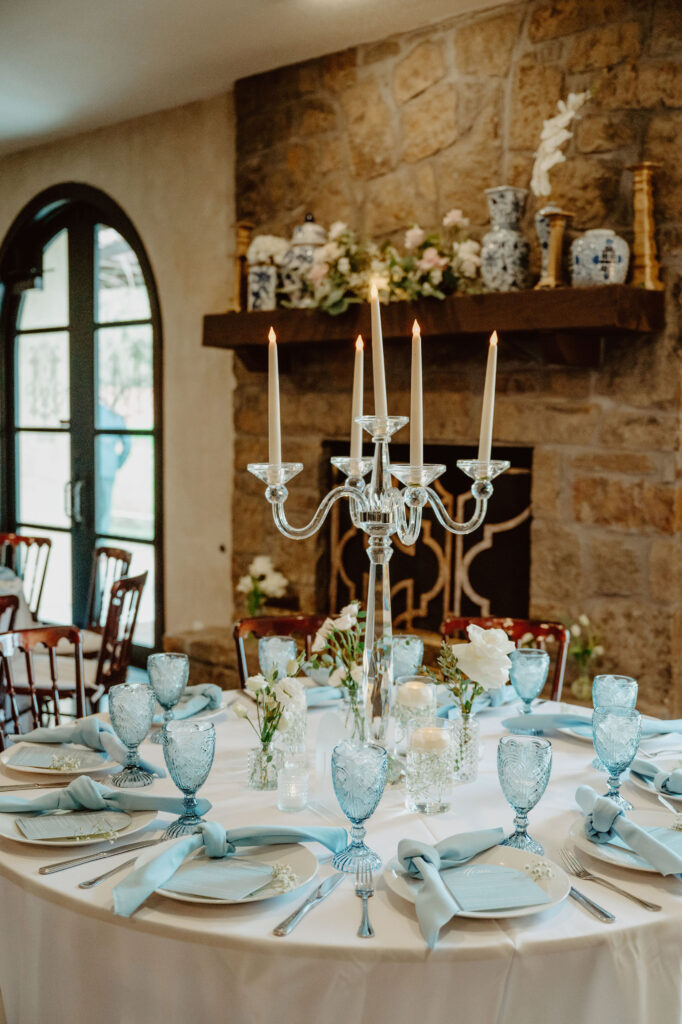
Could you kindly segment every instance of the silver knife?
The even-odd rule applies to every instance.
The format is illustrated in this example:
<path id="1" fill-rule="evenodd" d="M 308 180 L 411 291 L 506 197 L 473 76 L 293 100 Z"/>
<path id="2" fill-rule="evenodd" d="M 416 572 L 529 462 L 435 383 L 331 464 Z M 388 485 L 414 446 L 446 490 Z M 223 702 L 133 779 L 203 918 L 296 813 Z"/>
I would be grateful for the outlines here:
<path id="1" fill-rule="evenodd" d="M 161 837 L 135 843 L 117 846 L 100 852 L 47 865 L 39 868 L 39 874 L 49 874 L 73 867 L 77 867 L 86 864 L 158 844 L 165 841 L 166 837 L 162 835 Z"/>
<path id="2" fill-rule="evenodd" d="M 0 792 L 10 792 L 14 791 L 38 789 L 57 788 L 65 788 L 66 783 L 62 782 L 54 782 L 52 783 L 36 783 L 24 784 L 4 785 L 0 786 Z"/>
<path id="3" fill-rule="evenodd" d="M 343 881 L 344 875 L 341 871 L 323 881 L 303 903 L 300 907 L 273 929 L 273 935 L 278 936 L 284 936 L 289 934 L 309 911 L 327 897 Z"/>
<path id="4" fill-rule="evenodd" d="M 615 916 L 610 913 L 582 893 L 577 890 L 574 887 L 570 887 L 569 895 L 597 918 L 604 923 L 611 923 L 615 921 Z"/>

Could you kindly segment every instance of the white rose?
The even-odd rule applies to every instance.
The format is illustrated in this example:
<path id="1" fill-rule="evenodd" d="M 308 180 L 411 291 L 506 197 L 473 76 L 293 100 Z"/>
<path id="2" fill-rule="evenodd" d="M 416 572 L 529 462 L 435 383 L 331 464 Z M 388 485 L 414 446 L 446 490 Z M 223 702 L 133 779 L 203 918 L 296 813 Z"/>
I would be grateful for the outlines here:
<path id="1" fill-rule="evenodd" d="M 408 250 L 417 248 L 424 241 L 425 233 L 421 228 L 415 225 L 406 232 L 404 242 L 405 246 Z"/>
<path id="2" fill-rule="evenodd" d="M 590 621 L 587 615 L 583 613 L 578 618 L 578 622 L 585 627 L 589 627 Z"/>
<path id="3" fill-rule="evenodd" d="M 350 674 L 354 682 L 358 685 L 362 684 L 363 674 L 363 670 L 362 665 L 358 664 L 353 664 L 350 669 Z"/>
<path id="4" fill-rule="evenodd" d="M 248 593 L 252 589 L 253 583 L 252 577 L 249 575 L 245 575 L 240 578 L 236 588 L 238 592 L 243 593 Z"/>
<path id="5" fill-rule="evenodd" d="M 570 631 L 573 637 L 578 638 L 581 636 L 581 630 L 580 626 L 575 622 L 571 627 Z"/>
<path id="6" fill-rule="evenodd" d="M 261 590 L 267 595 L 271 597 L 282 597 L 285 593 L 288 580 L 280 571 L 272 571 L 265 575 L 260 582 Z"/>
<path id="7" fill-rule="evenodd" d="M 327 640 L 334 627 L 334 623 L 332 619 L 327 617 L 316 633 L 311 649 L 313 653 L 324 651 L 327 645 Z"/>
<path id="8" fill-rule="evenodd" d="M 305 705 L 305 694 L 303 685 L 299 680 L 286 677 L 277 683 L 274 689 L 274 697 L 282 706 L 285 710 L 291 707 L 300 707 Z"/>
<path id="9" fill-rule="evenodd" d="M 347 223 L 340 221 L 335 221 L 330 227 L 328 235 L 329 239 L 334 240 L 336 239 L 348 231 L 348 227 Z"/>
<path id="10" fill-rule="evenodd" d="M 233 706 L 233 711 L 236 717 L 241 718 L 248 718 L 249 714 L 249 708 L 241 702 L 236 702 Z"/>
<path id="11" fill-rule="evenodd" d="M 258 693 L 268 686 L 267 681 L 262 674 L 259 673 L 248 677 L 246 684 L 246 689 L 253 693 Z"/>
<path id="12" fill-rule="evenodd" d="M 478 647 L 495 650 L 502 654 L 507 654 L 515 649 L 515 644 L 509 638 L 504 630 L 491 628 L 487 629 L 482 628 L 474 624 L 467 626 L 467 632 L 470 642 Z"/>
<path id="13" fill-rule="evenodd" d="M 334 620 L 334 627 L 336 630 L 344 632 L 349 630 L 355 626 L 357 622 L 357 618 L 349 613 L 341 615 Z"/>
<path id="14" fill-rule="evenodd" d="M 349 615 L 357 617 L 358 612 L 360 607 L 360 602 L 356 600 L 341 609 L 340 614 L 341 616 L 345 615 Z"/>
<path id="15" fill-rule="evenodd" d="M 274 566 L 271 558 L 265 555 L 255 556 L 249 568 L 250 574 L 257 577 L 261 576 L 265 576 L 274 571 Z"/>
<path id="16" fill-rule="evenodd" d="M 472 642 L 455 645 L 454 650 L 458 667 L 467 677 L 477 683 L 485 690 L 491 690 L 498 689 L 506 683 L 509 677 L 510 658 L 492 645 L 477 644 Z"/>

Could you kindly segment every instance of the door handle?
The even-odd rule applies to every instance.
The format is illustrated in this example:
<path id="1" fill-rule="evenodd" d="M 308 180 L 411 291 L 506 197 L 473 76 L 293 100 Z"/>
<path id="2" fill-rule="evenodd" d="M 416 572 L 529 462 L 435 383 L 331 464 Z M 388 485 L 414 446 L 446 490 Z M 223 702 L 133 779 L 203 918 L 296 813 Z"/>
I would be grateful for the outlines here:
<path id="1" fill-rule="evenodd" d="M 84 481 L 82 480 L 74 481 L 72 490 L 73 498 L 72 504 L 73 510 L 73 521 L 78 524 L 82 524 L 83 520 L 82 511 L 82 492 L 84 485 Z"/>
<path id="2" fill-rule="evenodd" d="M 72 520 L 73 493 L 73 484 L 71 480 L 68 480 L 64 486 L 64 512 L 68 520 Z"/>

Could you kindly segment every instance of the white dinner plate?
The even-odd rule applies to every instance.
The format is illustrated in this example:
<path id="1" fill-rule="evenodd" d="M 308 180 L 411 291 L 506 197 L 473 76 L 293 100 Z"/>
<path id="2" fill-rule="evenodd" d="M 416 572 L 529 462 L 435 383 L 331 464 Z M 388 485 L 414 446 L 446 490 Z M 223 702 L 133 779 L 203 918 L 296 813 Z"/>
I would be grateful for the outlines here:
<path id="1" fill-rule="evenodd" d="M 232 900 L 187 894 L 175 892 L 160 887 L 155 892 L 171 899 L 187 903 L 214 905 L 225 905 L 246 903 L 265 900 L 296 891 L 314 878 L 319 866 L 317 858 L 314 853 L 301 844 L 293 844 L 273 845 L 237 848 L 236 856 L 249 859 L 252 863 L 271 866 L 277 863 L 289 865 L 295 875 L 295 883 L 285 891 L 275 881 L 241 900 Z M 136 864 L 136 869 L 160 854 L 152 849 L 141 855 Z M 193 857 L 204 856 L 203 850 L 197 850 Z"/>
<path id="2" fill-rule="evenodd" d="M 580 851 L 592 857 L 620 867 L 657 874 L 658 871 L 635 853 L 626 849 L 610 844 L 593 843 L 585 835 L 583 825 L 583 817 L 579 816 L 574 822 L 569 831 L 569 837 Z M 633 810 L 628 813 L 628 819 L 639 826 L 648 827 L 670 827 L 675 820 L 669 811 L 661 810 Z"/>
<path id="3" fill-rule="evenodd" d="M 682 758 L 679 756 L 674 757 L 669 756 L 659 758 L 655 762 L 661 771 L 665 771 L 669 773 L 674 770 L 682 768 Z M 628 779 L 634 786 L 656 796 L 658 792 L 653 785 L 653 781 L 649 782 L 637 775 L 632 769 L 629 774 Z M 666 792 L 661 795 L 672 801 L 682 803 L 682 794 L 674 794 Z"/>
<path id="4" fill-rule="evenodd" d="M 549 909 L 561 903 L 567 898 L 571 885 L 570 880 L 562 868 L 545 857 L 510 847 L 497 846 L 481 853 L 472 858 L 467 865 L 488 864 L 512 868 L 528 874 L 550 898 L 551 902 L 533 906 L 491 911 L 461 911 L 457 917 L 481 919 L 498 919 L 527 916 Z M 384 878 L 388 887 L 399 896 L 415 904 L 415 895 L 422 883 L 420 879 L 414 878 L 404 871 L 396 858 L 392 858 L 384 870 Z M 527 865 L 547 866 L 552 875 L 535 877 L 526 871 Z"/>
<path id="5" fill-rule="evenodd" d="M 0 836 L 18 842 L 41 847 L 47 846 L 60 847 L 80 847 L 108 841 L 102 837 L 86 838 L 72 838 L 44 840 L 32 840 L 25 837 L 18 828 L 15 821 L 17 817 L 25 816 L 26 812 L 20 813 L 0 813 Z M 143 829 L 155 819 L 158 812 L 154 810 L 148 811 L 127 811 L 131 819 L 130 824 L 116 832 L 116 839 L 129 836 Z"/>
<path id="6" fill-rule="evenodd" d="M 20 741 L 0 752 L 0 763 L 13 772 L 44 775 L 48 775 L 57 778 L 71 778 L 85 774 L 94 774 L 103 771 L 109 771 L 117 764 L 103 751 L 100 765 L 68 770 L 12 765 L 9 760 L 15 750 L 28 747 L 34 749 L 44 748 L 50 745 L 42 744 L 32 744 Z M 74 756 L 78 756 L 79 752 L 89 755 L 101 753 L 77 744 L 64 744 L 64 754 L 73 752 Z"/>

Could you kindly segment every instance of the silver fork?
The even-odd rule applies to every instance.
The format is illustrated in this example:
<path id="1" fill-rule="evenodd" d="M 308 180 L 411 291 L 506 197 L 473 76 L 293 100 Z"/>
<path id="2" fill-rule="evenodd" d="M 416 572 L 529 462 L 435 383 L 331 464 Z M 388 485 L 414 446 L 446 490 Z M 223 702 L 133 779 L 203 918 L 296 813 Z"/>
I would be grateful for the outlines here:
<path id="1" fill-rule="evenodd" d="M 358 937 L 374 937 L 374 932 L 370 923 L 368 911 L 368 900 L 374 893 L 373 879 L 371 866 L 365 861 L 361 861 L 356 870 L 355 883 L 355 895 L 362 899 L 363 909 L 362 920 L 357 933 Z"/>
<path id="2" fill-rule="evenodd" d="M 563 860 L 570 873 L 582 879 L 594 881 L 630 899 L 645 908 L 651 911 L 662 911 L 661 906 L 643 899 L 621 888 L 607 879 L 594 875 L 589 871 L 580 863 L 575 855 L 566 849 L 561 849 L 561 855 Z"/>

